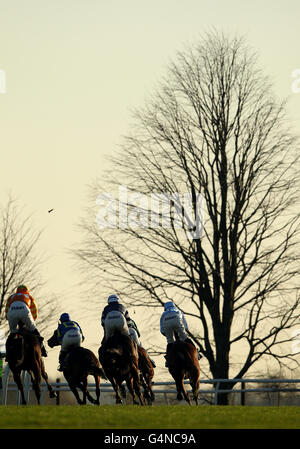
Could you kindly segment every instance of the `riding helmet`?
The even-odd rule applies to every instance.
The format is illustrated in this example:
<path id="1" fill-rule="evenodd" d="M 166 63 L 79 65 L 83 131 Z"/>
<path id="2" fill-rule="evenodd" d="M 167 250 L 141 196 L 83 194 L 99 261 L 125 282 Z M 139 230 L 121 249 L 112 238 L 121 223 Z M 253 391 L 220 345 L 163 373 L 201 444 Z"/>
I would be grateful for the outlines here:
<path id="1" fill-rule="evenodd" d="M 166 310 L 170 308 L 174 308 L 176 307 L 174 303 L 171 301 L 167 302 L 164 304 L 164 310 Z"/>
<path id="2" fill-rule="evenodd" d="M 29 291 L 27 286 L 23 284 L 21 286 L 20 284 L 17 288 L 17 292 L 25 291 L 27 292 Z"/>
<path id="3" fill-rule="evenodd" d="M 118 296 L 115 294 L 110 295 L 108 298 L 108 302 L 107 300 L 108 304 L 115 302 L 118 302 L 119 300 Z"/>
<path id="4" fill-rule="evenodd" d="M 60 317 L 60 321 L 63 322 L 70 321 L 70 317 L 68 313 L 63 313 Z"/>

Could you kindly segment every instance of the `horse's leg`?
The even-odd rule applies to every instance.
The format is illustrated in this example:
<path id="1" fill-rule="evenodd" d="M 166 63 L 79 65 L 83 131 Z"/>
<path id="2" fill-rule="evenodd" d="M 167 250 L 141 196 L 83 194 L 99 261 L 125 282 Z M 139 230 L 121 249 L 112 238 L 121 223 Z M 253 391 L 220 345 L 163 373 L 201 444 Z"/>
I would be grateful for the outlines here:
<path id="1" fill-rule="evenodd" d="M 23 385 L 21 381 L 21 374 L 18 370 L 17 372 L 13 372 L 13 377 L 15 382 L 17 386 L 19 391 L 20 391 L 22 401 L 22 405 L 26 405 L 26 401 L 25 398 Z"/>
<path id="2" fill-rule="evenodd" d="M 138 404 L 138 403 L 135 398 L 135 393 L 133 385 L 133 381 L 132 377 L 127 377 L 126 380 L 126 384 L 129 391 L 132 397 L 133 401 L 134 404 Z"/>
<path id="3" fill-rule="evenodd" d="M 81 400 L 77 390 L 76 384 L 74 384 L 70 382 L 67 383 L 69 383 L 69 387 L 70 389 L 73 393 L 79 405 L 82 405 L 83 403 L 83 401 Z"/>
<path id="4" fill-rule="evenodd" d="M 196 405 L 198 405 L 198 397 L 200 385 L 199 378 L 199 374 L 198 370 L 194 370 L 190 372 L 190 384 L 192 388 L 193 395 L 193 399 L 195 400 Z"/>
<path id="5" fill-rule="evenodd" d="M 139 403 L 135 401 L 135 393 L 138 397 L 140 402 L 140 405 L 145 405 L 145 404 L 142 393 L 141 392 L 139 382 L 139 375 L 138 371 L 133 371 L 131 381 L 128 386 L 128 383 L 127 385 L 129 389 L 129 385 L 131 386 L 133 391 L 132 392 L 133 400 L 135 404 L 137 404 Z"/>
<path id="6" fill-rule="evenodd" d="M 87 401 L 87 395 L 88 381 L 87 376 L 83 379 L 82 386 L 83 386 L 82 390 L 83 396 L 83 404 L 85 405 Z"/>
<path id="7" fill-rule="evenodd" d="M 151 393 L 148 381 L 147 380 L 146 376 L 144 376 L 141 372 L 140 374 L 140 383 L 143 388 L 144 392 L 144 398 L 147 400 L 148 404 L 148 405 L 152 405 L 151 402 Z"/>
<path id="8" fill-rule="evenodd" d="M 155 396 L 152 390 L 152 379 L 148 373 L 145 376 L 145 380 L 147 384 L 148 388 L 148 392 L 150 397 L 150 400 L 153 401 L 155 400 Z"/>
<path id="9" fill-rule="evenodd" d="M 50 398 L 54 398 L 57 397 L 57 396 L 51 385 L 48 380 L 48 376 L 45 370 L 44 364 L 42 358 L 40 363 L 41 369 L 41 375 L 44 380 L 45 380 L 49 394 Z"/>
<path id="10" fill-rule="evenodd" d="M 86 399 L 87 399 L 93 404 L 97 404 L 97 402 L 90 394 L 88 390 L 88 378 L 85 378 L 87 379 L 83 382 L 79 384 L 79 388 L 80 388 L 83 394 L 83 404 L 86 404 Z M 99 394 L 100 396 L 100 391 Z M 98 404 L 99 406 L 99 403 Z"/>
<path id="11" fill-rule="evenodd" d="M 182 400 L 182 395 L 186 401 L 191 405 L 191 402 L 189 396 L 186 391 L 184 385 L 184 373 L 178 371 L 174 371 L 170 370 L 170 372 L 175 381 L 176 385 L 177 393 L 177 398 L 178 400 Z"/>
<path id="12" fill-rule="evenodd" d="M 96 399 L 95 403 L 96 405 L 100 405 L 100 376 L 96 374 L 94 376 L 96 388 Z"/>
<path id="13" fill-rule="evenodd" d="M 114 378 L 111 378 L 109 379 L 111 383 L 116 394 L 115 396 L 116 398 L 116 404 L 122 404 L 123 402 L 120 395 L 119 390 L 120 386 L 119 385 Z"/>
<path id="14" fill-rule="evenodd" d="M 39 405 L 40 405 L 41 391 L 40 385 L 41 379 L 41 373 L 39 367 L 36 366 L 33 370 L 30 371 L 31 380 L 33 389 L 35 393 L 38 404 Z"/>

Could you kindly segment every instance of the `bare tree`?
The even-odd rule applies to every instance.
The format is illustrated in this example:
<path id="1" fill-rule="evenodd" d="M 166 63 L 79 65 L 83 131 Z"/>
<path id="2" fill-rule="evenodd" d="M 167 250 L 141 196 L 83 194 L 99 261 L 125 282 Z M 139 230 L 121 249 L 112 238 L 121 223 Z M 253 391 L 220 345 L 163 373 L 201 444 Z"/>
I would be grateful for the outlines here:
<path id="1" fill-rule="evenodd" d="M 186 47 L 170 65 L 166 78 L 145 106 L 135 113 L 132 131 L 113 160 L 107 183 L 95 187 L 112 193 L 120 185 L 127 186 L 127 199 L 114 202 L 108 194 L 110 222 L 101 228 L 93 216 L 84 221 L 85 243 L 76 253 L 80 260 L 92 267 L 95 279 L 116 282 L 131 304 L 146 307 L 160 307 L 167 300 L 173 300 L 191 321 L 190 335 L 206 358 L 213 378 L 229 379 L 231 361 L 238 347 L 243 348 L 238 367 L 230 377 L 241 378 L 259 359 L 270 357 L 282 365 L 297 361 L 291 350 L 291 329 L 299 324 L 299 150 L 296 139 L 287 127 L 284 104 L 277 101 L 272 92 L 272 85 L 257 67 L 257 59 L 241 39 L 214 33 L 206 35 L 197 45 Z M 171 198 L 167 226 L 163 225 L 165 216 L 161 209 L 153 213 L 154 199 Z M 181 199 L 184 192 L 189 192 L 190 204 L 188 208 Z M 220 395 L 219 404 L 227 404 L 228 394 Z M 204 202 L 204 219 L 199 210 L 199 198 Z M 230 390 L 234 383 L 223 383 L 222 388 Z"/>
<path id="2" fill-rule="evenodd" d="M 38 328 L 42 331 L 49 322 L 55 307 L 55 299 L 53 295 L 48 295 L 39 299 L 39 295 L 41 292 L 44 284 L 41 273 L 43 261 L 38 252 L 38 246 L 41 235 L 41 231 L 35 231 L 32 218 L 29 215 L 23 218 L 21 208 L 18 204 L 17 200 L 9 197 L 5 206 L 1 208 L 0 223 L 0 325 L 3 329 L 6 323 L 5 314 L 5 308 L 7 299 L 15 290 L 18 285 L 25 283 L 30 289 L 31 294 L 37 299 L 38 311 Z"/>

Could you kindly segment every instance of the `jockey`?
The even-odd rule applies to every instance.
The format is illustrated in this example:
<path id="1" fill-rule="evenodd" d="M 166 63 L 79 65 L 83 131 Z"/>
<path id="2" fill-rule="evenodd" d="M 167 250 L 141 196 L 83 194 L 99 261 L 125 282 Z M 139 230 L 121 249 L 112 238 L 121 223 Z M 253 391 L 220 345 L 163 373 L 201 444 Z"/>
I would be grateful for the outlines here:
<path id="1" fill-rule="evenodd" d="M 172 301 L 164 303 L 164 311 L 161 316 L 160 321 L 160 332 L 166 337 L 168 345 L 175 342 L 175 333 L 176 333 L 180 341 L 187 341 L 195 346 L 191 339 L 188 336 L 188 325 L 185 318 L 184 314 L 178 309 Z M 202 358 L 198 352 L 198 359 Z"/>
<path id="2" fill-rule="evenodd" d="M 65 358 L 67 354 L 71 348 L 80 346 L 83 341 L 84 341 L 84 337 L 80 325 L 76 322 L 71 320 L 68 313 L 63 313 L 60 317 L 60 323 L 57 328 L 54 332 L 53 336 L 48 341 L 48 345 L 51 347 L 61 345 L 61 348 L 59 356 L 59 364 L 58 371 L 63 372 L 63 363 Z M 50 342 L 51 339 L 54 339 L 54 341 Z"/>
<path id="3" fill-rule="evenodd" d="M 130 336 L 129 330 L 128 323 L 130 319 L 127 309 L 119 302 L 119 297 L 115 294 L 109 295 L 107 302 L 109 303 L 105 307 L 102 313 L 101 320 L 101 324 L 104 329 L 104 339 L 107 340 L 112 335 L 116 329 L 125 335 Z"/>
<path id="4" fill-rule="evenodd" d="M 101 319 L 101 323 L 104 329 L 104 337 L 103 341 L 108 339 L 111 335 L 112 336 L 115 330 L 119 330 L 122 334 L 130 336 L 137 346 L 141 346 L 141 343 L 139 339 L 140 335 L 139 331 L 135 322 L 129 316 L 127 309 L 119 302 L 119 297 L 115 294 L 113 294 L 108 297 L 108 305 L 104 308 Z M 154 368 L 156 366 L 153 360 L 150 359 Z"/>
<path id="5" fill-rule="evenodd" d="M 140 337 L 140 333 L 134 320 L 130 318 L 129 318 L 127 322 L 128 328 L 129 328 L 129 332 L 131 339 L 135 342 L 137 346 L 142 346 L 141 344 Z"/>
<path id="6" fill-rule="evenodd" d="M 38 315 L 38 311 L 36 303 L 33 297 L 29 293 L 27 286 L 23 285 L 17 286 L 16 292 L 9 297 L 6 304 L 5 313 L 7 319 L 9 324 L 9 329 L 11 334 L 14 334 L 18 332 L 17 328 L 18 322 L 22 322 L 26 327 L 30 331 L 35 335 L 39 337 L 41 348 L 41 352 L 42 356 L 47 357 L 47 353 L 45 348 L 43 344 L 43 338 L 36 327 L 35 322 Z"/>

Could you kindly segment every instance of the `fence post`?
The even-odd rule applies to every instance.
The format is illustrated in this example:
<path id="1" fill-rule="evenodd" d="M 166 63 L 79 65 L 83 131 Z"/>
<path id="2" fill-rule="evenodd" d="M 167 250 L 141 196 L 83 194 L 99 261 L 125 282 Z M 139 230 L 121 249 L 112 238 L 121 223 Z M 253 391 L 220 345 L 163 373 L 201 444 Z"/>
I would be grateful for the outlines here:
<path id="1" fill-rule="evenodd" d="M 244 406 L 246 405 L 246 395 L 245 391 L 246 387 L 245 382 L 242 381 L 241 384 L 241 405 Z"/>
<path id="2" fill-rule="evenodd" d="M 218 381 L 215 387 L 215 394 L 214 401 L 214 405 L 217 405 L 218 401 L 218 393 L 220 385 L 220 381 L 219 383 Z"/>
<path id="3" fill-rule="evenodd" d="M 2 405 L 7 405 L 7 394 L 9 375 L 9 368 L 8 363 L 5 367 L 4 372 L 2 384 Z"/>
<path id="4" fill-rule="evenodd" d="M 60 385 L 59 386 L 60 382 L 60 378 L 57 378 L 56 381 L 57 386 L 56 397 L 56 404 L 57 406 L 60 405 L 60 389 L 59 391 Z"/>

